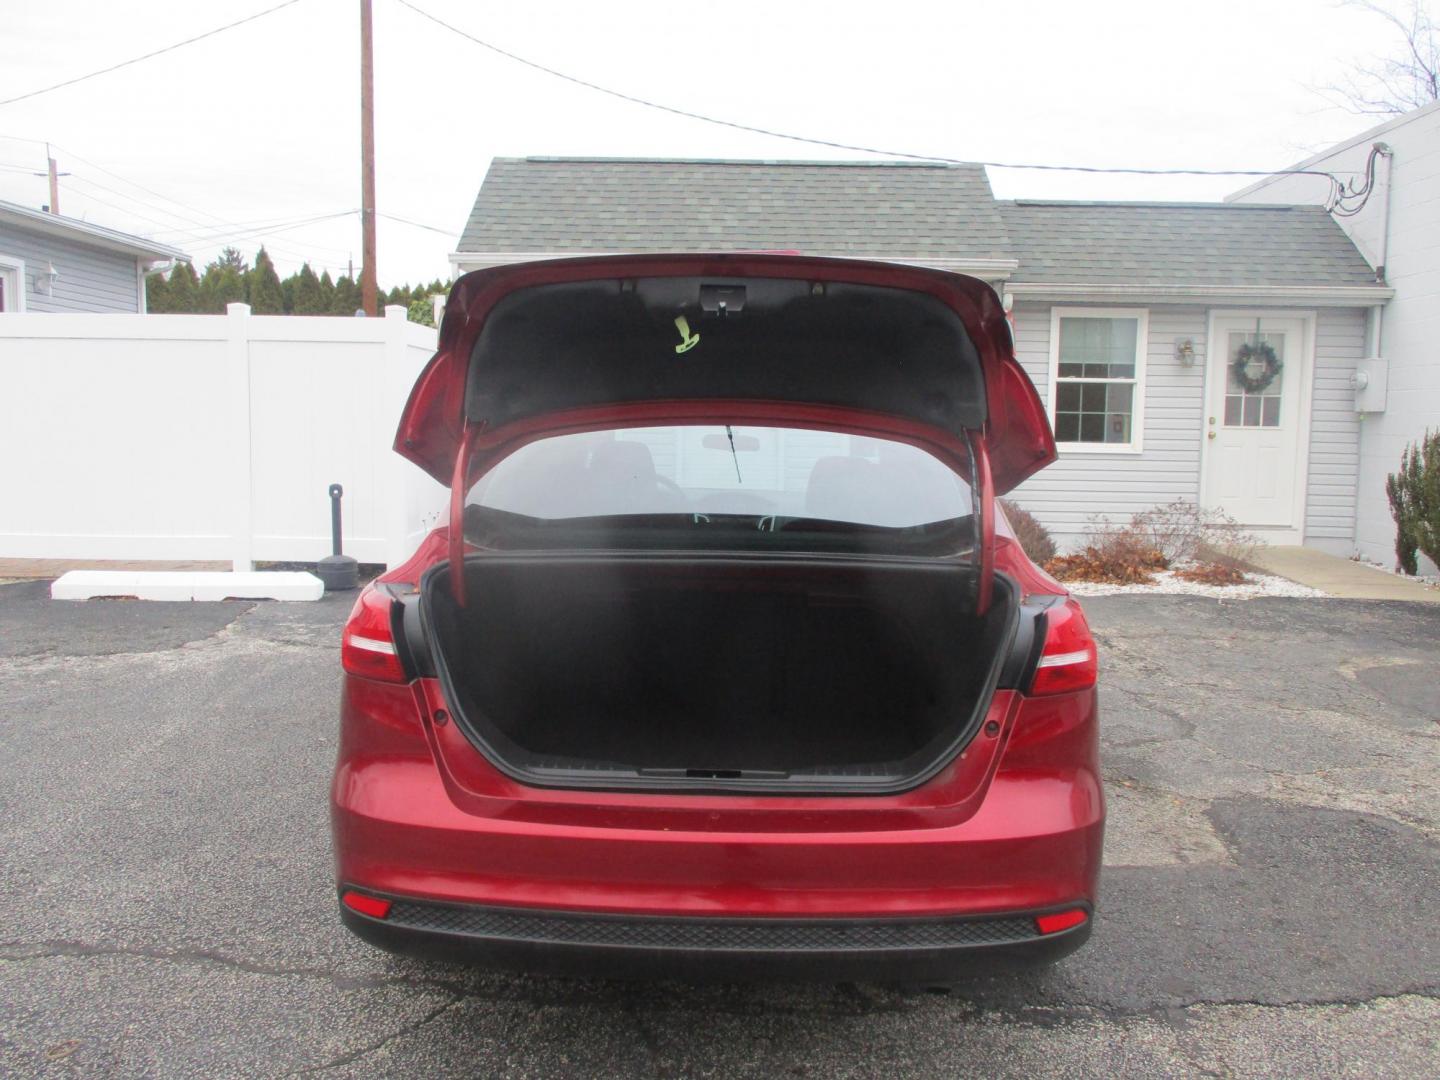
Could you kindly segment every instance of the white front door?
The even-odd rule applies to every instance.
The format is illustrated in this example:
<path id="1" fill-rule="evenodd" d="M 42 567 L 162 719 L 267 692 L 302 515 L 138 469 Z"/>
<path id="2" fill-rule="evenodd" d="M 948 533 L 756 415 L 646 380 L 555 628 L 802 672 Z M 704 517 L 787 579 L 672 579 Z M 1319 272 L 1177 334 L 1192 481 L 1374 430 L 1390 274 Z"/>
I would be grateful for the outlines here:
<path id="1" fill-rule="evenodd" d="M 1222 511 L 1249 528 L 1263 530 L 1299 529 L 1300 451 L 1307 346 L 1304 321 L 1297 318 L 1242 316 L 1215 317 L 1208 359 L 1203 505 Z"/>

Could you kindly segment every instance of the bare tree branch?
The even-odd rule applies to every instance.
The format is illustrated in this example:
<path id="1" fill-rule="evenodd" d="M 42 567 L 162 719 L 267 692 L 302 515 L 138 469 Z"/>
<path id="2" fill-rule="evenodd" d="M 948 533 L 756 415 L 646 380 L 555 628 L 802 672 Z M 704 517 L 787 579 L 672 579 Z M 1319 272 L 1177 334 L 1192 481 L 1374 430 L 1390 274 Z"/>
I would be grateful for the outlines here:
<path id="1" fill-rule="evenodd" d="M 1404 42 L 1399 55 L 1354 62 L 1351 72 L 1339 81 L 1316 88 L 1317 92 L 1340 107 L 1362 115 L 1395 115 L 1410 111 L 1440 99 L 1440 38 L 1435 21 L 1420 0 L 1412 0 L 1404 16 L 1374 0 L 1344 0 L 1345 4 L 1374 14 L 1388 22 Z"/>

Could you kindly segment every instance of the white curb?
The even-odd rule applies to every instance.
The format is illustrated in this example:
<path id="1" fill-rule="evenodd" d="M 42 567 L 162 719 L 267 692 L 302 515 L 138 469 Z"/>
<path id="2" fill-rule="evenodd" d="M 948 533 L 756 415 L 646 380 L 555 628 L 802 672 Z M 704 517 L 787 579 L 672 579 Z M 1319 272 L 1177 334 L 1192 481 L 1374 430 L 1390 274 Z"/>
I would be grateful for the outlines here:
<path id="1" fill-rule="evenodd" d="M 228 599 L 267 599 L 291 601 L 314 601 L 323 597 L 324 587 L 319 578 L 307 572 L 258 571 L 250 572 L 82 571 L 68 571 L 52 583 L 51 598 L 57 600 L 85 600 L 101 597 L 120 597 L 159 601 L 216 601 Z"/>

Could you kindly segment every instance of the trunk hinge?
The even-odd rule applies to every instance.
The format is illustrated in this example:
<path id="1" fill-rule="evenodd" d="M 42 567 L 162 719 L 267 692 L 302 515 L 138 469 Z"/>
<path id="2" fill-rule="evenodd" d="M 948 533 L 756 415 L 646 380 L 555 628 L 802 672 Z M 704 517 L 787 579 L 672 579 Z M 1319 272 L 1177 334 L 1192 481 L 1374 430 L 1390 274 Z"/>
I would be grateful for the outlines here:
<path id="1" fill-rule="evenodd" d="M 987 449 L 983 437 L 973 432 L 970 439 L 976 486 L 976 508 L 979 526 L 979 577 L 977 589 L 977 614 L 985 615 L 992 601 L 995 551 L 995 518 L 997 511 Z"/>
<path id="2" fill-rule="evenodd" d="M 466 423 L 459 445 L 452 473 L 449 526 L 449 562 L 451 591 L 456 604 L 463 609 L 467 602 L 467 591 L 464 570 L 464 511 L 468 477 L 468 468 L 474 442 L 486 425 L 482 423 Z"/>

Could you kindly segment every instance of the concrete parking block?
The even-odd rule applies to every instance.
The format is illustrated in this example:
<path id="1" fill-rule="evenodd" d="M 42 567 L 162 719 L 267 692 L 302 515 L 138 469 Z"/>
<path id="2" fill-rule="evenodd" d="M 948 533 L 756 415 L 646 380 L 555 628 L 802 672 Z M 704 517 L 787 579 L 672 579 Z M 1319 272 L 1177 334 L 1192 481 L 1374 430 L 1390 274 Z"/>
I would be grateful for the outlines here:
<path id="1" fill-rule="evenodd" d="M 267 599 L 293 601 L 314 601 L 323 597 L 324 589 L 319 578 L 307 572 L 259 571 L 246 573 L 228 572 L 91 571 L 69 571 L 51 585 L 51 598 L 57 600 L 86 600 L 102 597 L 162 601 L 216 601 L 230 599 Z"/>

